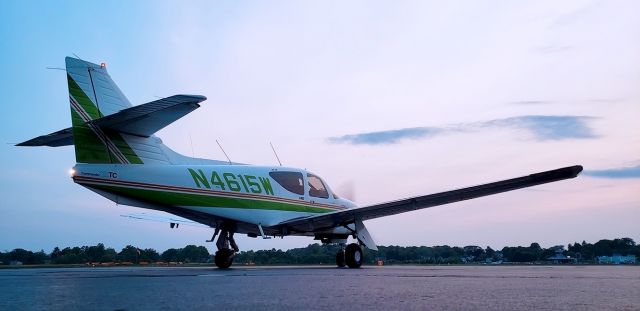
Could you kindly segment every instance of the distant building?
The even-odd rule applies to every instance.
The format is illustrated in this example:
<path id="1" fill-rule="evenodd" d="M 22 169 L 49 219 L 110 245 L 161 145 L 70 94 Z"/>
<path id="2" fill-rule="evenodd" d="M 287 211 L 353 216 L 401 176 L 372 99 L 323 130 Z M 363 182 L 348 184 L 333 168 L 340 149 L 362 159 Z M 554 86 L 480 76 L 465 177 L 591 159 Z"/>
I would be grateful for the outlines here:
<path id="1" fill-rule="evenodd" d="M 619 254 L 614 254 L 611 256 L 598 256 L 597 258 L 597 262 L 601 264 L 635 264 L 637 260 L 635 255 L 628 255 L 624 256 Z"/>
<path id="2" fill-rule="evenodd" d="M 547 258 L 547 260 L 552 262 L 556 264 L 575 263 L 577 262 L 577 258 L 572 258 L 563 254 L 564 251 L 563 246 L 557 246 L 555 247 L 555 251 L 556 253 L 552 256 Z"/>
<path id="3" fill-rule="evenodd" d="M 502 263 L 504 260 L 504 256 L 502 252 L 503 251 L 496 251 L 493 256 L 493 261 L 496 262 Z"/>

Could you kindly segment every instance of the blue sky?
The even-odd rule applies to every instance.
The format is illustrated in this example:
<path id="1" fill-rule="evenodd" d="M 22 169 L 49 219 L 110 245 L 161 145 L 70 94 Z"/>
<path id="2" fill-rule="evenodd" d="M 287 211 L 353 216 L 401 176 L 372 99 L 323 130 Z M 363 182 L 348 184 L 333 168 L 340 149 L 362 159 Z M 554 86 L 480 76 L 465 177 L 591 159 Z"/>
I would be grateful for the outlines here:
<path id="1" fill-rule="evenodd" d="M 268 142 L 273 141 L 284 164 L 306 168 L 323 176 L 337 192 L 354 192 L 358 203 L 367 204 L 462 187 L 574 164 L 585 165 L 585 175 L 575 180 L 369 221 L 368 228 L 381 245 L 476 245 L 497 247 L 535 242 L 548 246 L 570 242 L 627 236 L 640 241 L 640 179 L 637 172 L 640 164 L 640 87 L 640 21 L 635 17 L 640 5 L 635 1 L 427 2 L 238 2 L 72 2 L 4 1 L 0 3 L 1 77 L 4 102 L 0 107 L 1 164 L 4 177 L 0 179 L 1 203 L 0 250 L 21 247 L 50 250 L 55 246 L 103 243 L 118 248 L 130 244 L 161 249 L 201 243 L 211 235 L 207 229 L 187 228 L 169 231 L 166 225 L 126 219 L 118 215 L 141 211 L 135 208 L 118 206 L 71 182 L 66 172 L 74 163 L 73 148 L 14 148 L 11 144 L 70 126 L 65 72 L 45 67 L 64 67 L 64 57 L 75 54 L 88 61 L 108 63 L 109 72 L 132 103 L 139 104 L 175 94 L 201 94 L 209 97 L 200 109 L 158 133 L 166 144 L 185 154 L 224 159 L 215 142 L 218 138 L 233 161 L 271 165 L 276 163 Z M 301 247 L 313 241 L 305 238 L 262 240 L 240 238 L 241 249 Z"/>

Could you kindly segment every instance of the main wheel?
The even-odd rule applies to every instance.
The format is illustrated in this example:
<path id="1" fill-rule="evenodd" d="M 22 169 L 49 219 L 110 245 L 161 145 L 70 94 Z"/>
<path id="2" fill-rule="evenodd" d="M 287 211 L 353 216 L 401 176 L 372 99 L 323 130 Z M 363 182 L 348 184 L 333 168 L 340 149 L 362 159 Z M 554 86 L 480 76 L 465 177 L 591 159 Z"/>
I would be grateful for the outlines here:
<path id="1" fill-rule="evenodd" d="M 341 268 L 346 266 L 345 258 L 345 251 L 342 249 L 338 251 L 336 255 L 336 265 Z"/>
<path id="2" fill-rule="evenodd" d="M 222 250 L 218 250 L 215 254 L 215 264 L 218 268 L 222 269 L 226 269 L 230 267 L 232 265 L 234 252 L 232 250 L 228 249 L 220 249 Z"/>
<path id="3" fill-rule="evenodd" d="M 346 265 L 350 268 L 358 268 L 362 265 L 363 259 L 363 255 L 361 247 L 357 244 L 353 243 L 347 246 L 345 250 L 345 259 Z"/>

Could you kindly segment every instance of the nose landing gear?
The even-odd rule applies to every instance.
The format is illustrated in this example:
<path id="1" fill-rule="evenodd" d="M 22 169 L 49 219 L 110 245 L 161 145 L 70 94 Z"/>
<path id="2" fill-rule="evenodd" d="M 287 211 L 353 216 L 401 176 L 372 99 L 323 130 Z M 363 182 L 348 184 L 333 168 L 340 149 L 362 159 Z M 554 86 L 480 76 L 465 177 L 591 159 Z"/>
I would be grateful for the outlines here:
<path id="1" fill-rule="evenodd" d="M 221 269 L 225 269 L 229 268 L 232 264 L 233 262 L 233 258 L 235 254 L 232 249 L 223 249 L 216 251 L 214 260 L 217 267 Z"/>
<path id="2" fill-rule="evenodd" d="M 215 254 L 214 260 L 217 267 L 221 269 L 225 269 L 229 268 L 232 264 L 235 256 L 239 249 L 233 237 L 234 233 L 233 231 L 225 230 L 221 230 L 221 233 L 216 243 L 218 250 Z"/>

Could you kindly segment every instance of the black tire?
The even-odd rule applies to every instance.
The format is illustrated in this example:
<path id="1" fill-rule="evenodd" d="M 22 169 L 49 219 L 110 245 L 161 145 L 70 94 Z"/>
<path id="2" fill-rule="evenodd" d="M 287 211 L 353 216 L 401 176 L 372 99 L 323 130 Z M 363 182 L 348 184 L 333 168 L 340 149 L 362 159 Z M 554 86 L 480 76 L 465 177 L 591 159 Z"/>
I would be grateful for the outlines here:
<path id="1" fill-rule="evenodd" d="M 337 267 L 341 268 L 345 267 L 346 263 L 345 258 L 345 251 L 341 249 L 341 250 L 338 251 L 336 255 L 336 263 Z"/>
<path id="2" fill-rule="evenodd" d="M 361 247 L 357 244 L 353 243 L 347 246 L 345 250 L 345 261 L 348 267 L 351 268 L 357 268 L 361 267 L 363 260 L 363 255 Z"/>
<path id="3" fill-rule="evenodd" d="M 232 250 L 228 249 L 220 249 L 222 250 L 218 250 L 215 254 L 215 264 L 218 268 L 223 269 L 227 269 L 232 265 L 233 261 L 234 253 Z"/>

